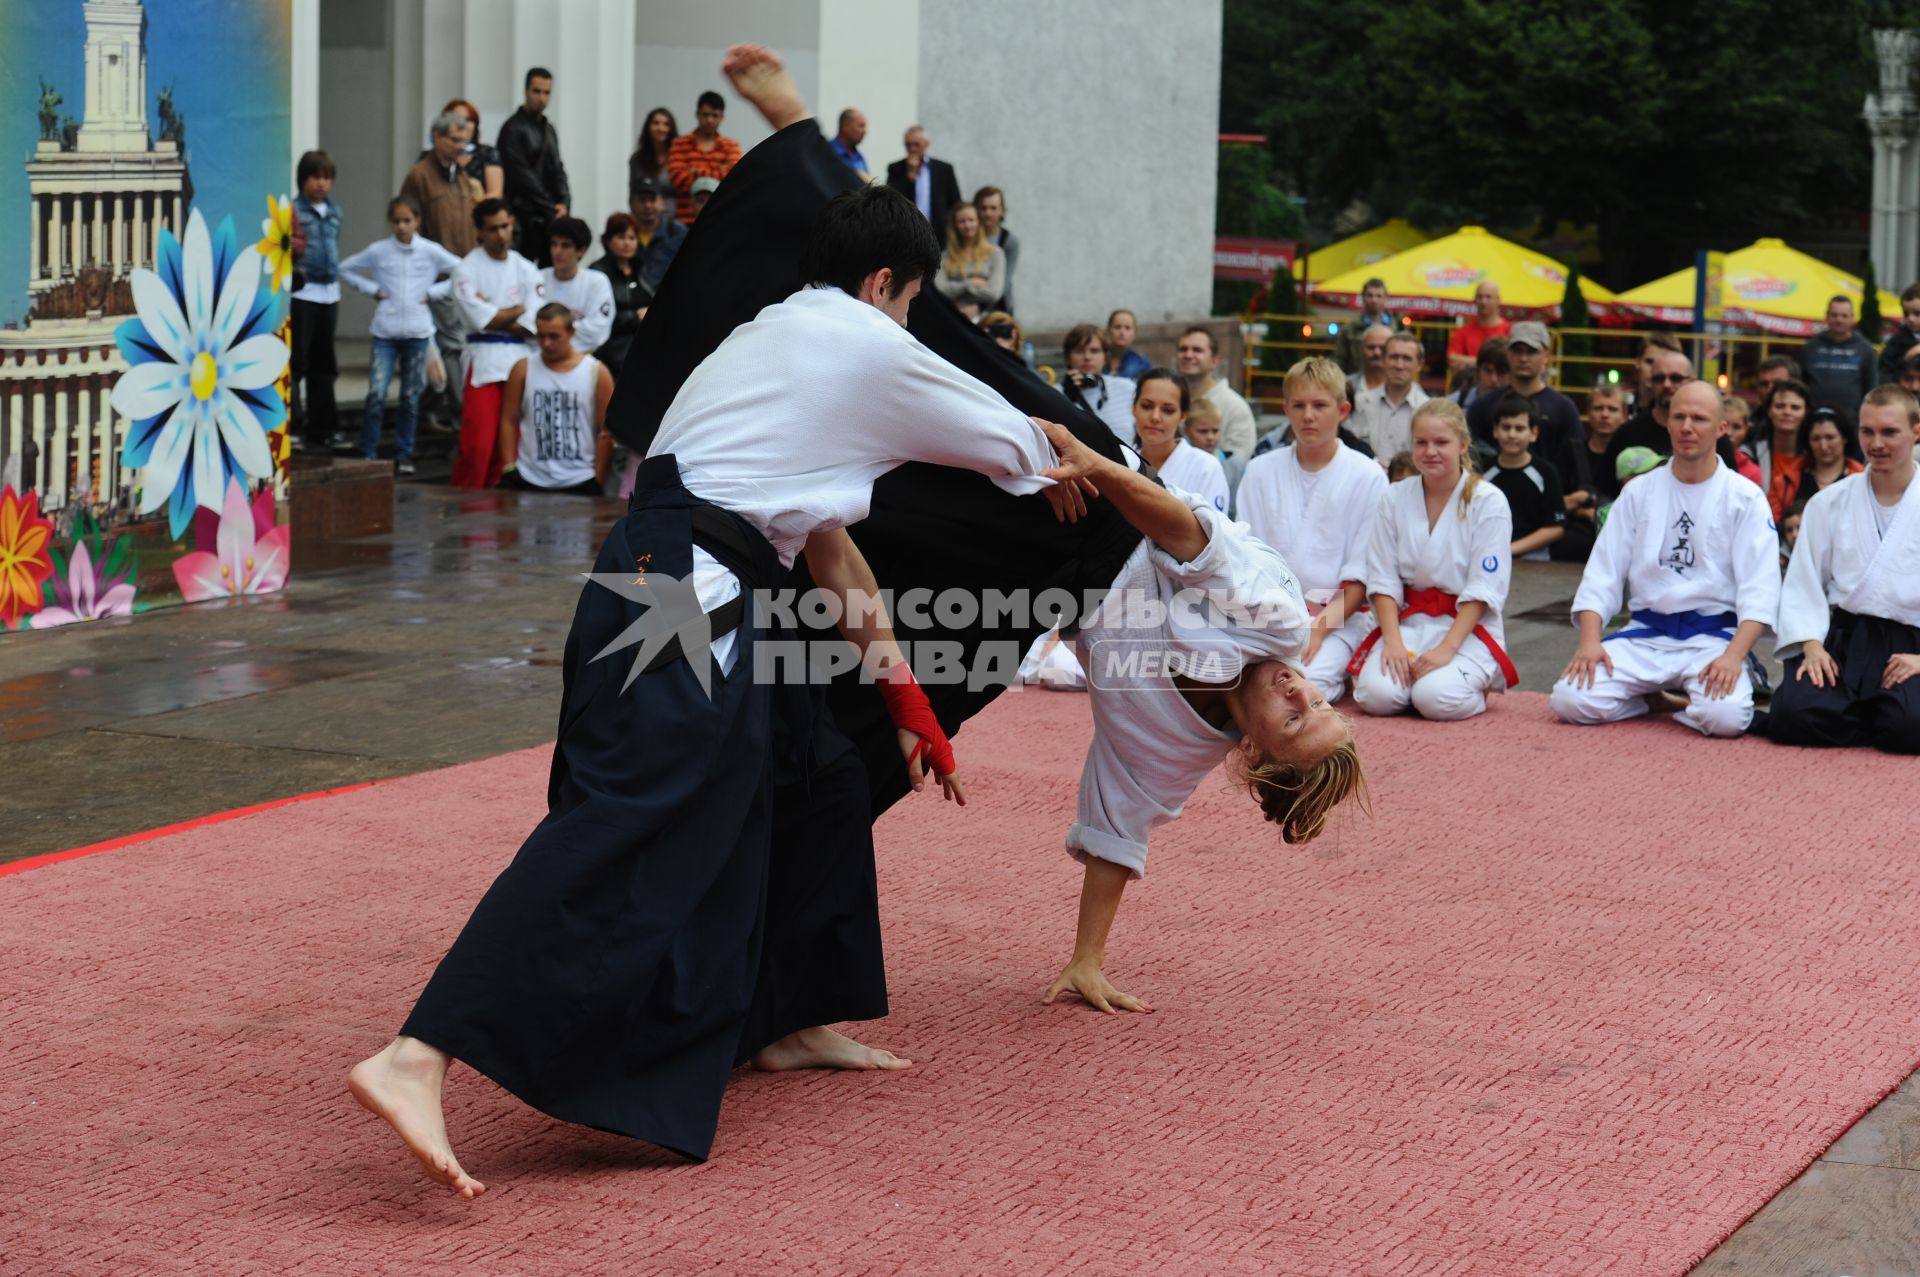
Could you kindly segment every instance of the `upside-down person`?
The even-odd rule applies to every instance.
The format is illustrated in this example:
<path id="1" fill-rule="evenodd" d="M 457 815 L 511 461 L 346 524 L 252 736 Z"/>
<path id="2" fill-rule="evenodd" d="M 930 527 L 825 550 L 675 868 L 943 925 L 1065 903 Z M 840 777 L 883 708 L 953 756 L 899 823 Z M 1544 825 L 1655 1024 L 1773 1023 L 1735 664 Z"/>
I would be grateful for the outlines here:
<path id="1" fill-rule="evenodd" d="M 1719 390 L 1708 383 L 1692 380 L 1673 392 L 1665 423 L 1673 451 L 1670 464 L 1634 478 L 1614 501 L 1585 569 L 1571 609 L 1580 634 L 1576 651 L 1551 693 L 1552 711 L 1564 721 L 1588 725 L 1620 721 L 1648 713 L 1647 696 L 1682 687 L 1690 700 L 1675 720 L 1708 736 L 1735 737 L 1745 732 L 1753 716 L 1754 693 L 1747 658 L 1778 612 L 1781 585 L 1777 542 L 1764 493 L 1721 462 L 1715 450 L 1723 425 Z M 1631 613 L 1631 625 L 1602 639 L 1603 630 L 1620 606 L 1624 590 Z"/>
<path id="2" fill-rule="evenodd" d="M 1338 702 L 1346 689 L 1348 663 L 1369 629 L 1366 606 L 1366 560 L 1375 519 L 1389 483 L 1380 465 L 1341 442 L 1338 430 L 1350 411 L 1344 374 L 1330 358 L 1314 357 L 1296 362 L 1283 380 L 1283 396 L 1294 443 L 1254 457 L 1247 465 L 1237 496 L 1236 512 L 1256 536 L 1298 569 L 1314 625 L 1299 659 L 1311 681 L 1330 702 Z"/>
<path id="3" fill-rule="evenodd" d="M 1163 487 L 1126 464 L 1097 455 L 1062 427 L 1046 427 L 1062 462 L 1050 477 L 1089 484 L 1145 537 L 1124 564 L 1103 604 L 1083 622 L 1075 641 L 1086 679 L 1095 728 L 1082 773 L 1076 818 L 1065 845 L 1085 867 L 1073 958 L 1044 994 L 1046 1003 L 1071 990 L 1102 1011 L 1151 1009 L 1140 998 L 1117 990 L 1103 973 L 1107 939 L 1128 881 L 1144 875 L 1150 830 L 1175 818 L 1199 784 L 1226 759 L 1287 843 L 1309 842 L 1321 832 L 1334 808 L 1352 796 L 1366 803 L 1362 771 L 1348 720 L 1330 707 L 1297 662 L 1308 641 L 1311 620 L 1299 585 L 1282 557 L 1200 497 Z M 1140 381 L 1143 393 L 1154 383 L 1151 371 Z"/>
<path id="4" fill-rule="evenodd" d="M 481 901 L 393 1042 L 350 1073 L 355 1098 L 392 1125 L 431 1177 L 469 1198 L 484 1190 L 453 1156 L 440 1099 L 448 1063 L 458 1058 L 547 1114 L 704 1158 L 711 1148 L 723 1089 L 733 1067 L 893 1069 L 908 1063 L 823 1027 L 886 1014 L 865 764 L 806 685 L 775 685 L 756 670 L 755 649 L 784 632 L 780 620 L 743 606 L 747 589 L 776 586 L 802 549 L 821 589 L 878 596 L 873 575 L 845 528 L 865 515 L 875 479 L 907 460 L 971 470 L 1012 494 L 1046 491 L 1058 517 L 1083 509 L 1075 489 L 1039 477 L 1057 461 L 1042 430 L 1021 411 L 917 342 L 903 327 L 914 296 L 939 265 L 939 244 L 910 202 L 880 186 L 836 198 L 817 219 L 797 276 L 808 285 L 735 329 L 684 381 L 653 438 L 627 515 L 611 529 L 574 614 L 547 815 Z M 839 629 L 874 672 L 894 722 L 892 767 L 917 790 L 931 772 L 948 798 L 963 799 L 950 749 L 881 612 L 849 607 Z M 736 46 L 724 67 L 738 90 L 783 129 L 809 116 L 783 66 L 768 50 Z M 676 641 L 628 648 L 642 629 Z"/>
<path id="5" fill-rule="evenodd" d="M 1765 721 L 1766 735 L 1777 743 L 1819 746 L 1869 745 L 1890 753 L 1920 753 L 1920 609 L 1920 484 L 1914 483 L 1916 430 L 1920 430 L 1920 404 L 1902 387 L 1885 384 L 1868 393 L 1860 409 L 1858 430 L 1868 469 L 1835 482 L 1807 503 L 1782 590 L 1775 642 L 1786 669 Z"/>
<path id="6" fill-rule="evenodd" d="M 1368 714 L 1393 715 L 1411 708 L 1425 719 L 1462 720 L 1484 712 L 1488 693 L 1516 685 L 1519 677 L 1504 649 L 1503 613 L 1511 578 L 1511 513 L 1504 495 L 1474 472 L 1466 414 L 1450 400 L 1428 400 L 1412 418 L 1412 456 L 1417 473 L 1389 486 L 1380 503 L 1367 556 L 1366 582 L 1375 622 L 1349 663 L 1355 703 Z"/>

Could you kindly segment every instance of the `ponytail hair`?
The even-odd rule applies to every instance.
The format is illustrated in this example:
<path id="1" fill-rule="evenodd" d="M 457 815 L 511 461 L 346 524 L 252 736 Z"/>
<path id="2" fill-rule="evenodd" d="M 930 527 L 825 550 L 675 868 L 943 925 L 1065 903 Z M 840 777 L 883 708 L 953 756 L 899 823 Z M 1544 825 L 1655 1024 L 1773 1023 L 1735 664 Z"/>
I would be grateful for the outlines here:
<path id="1" fill-rule="evenodd" d="M 1464 410 L 1450 398 L 1434 398 L 1428 400 L 1415 410 L 1410 426 L 1425 418 L 1445 423 L 1455 434 L 1462 444 L 1461 469 L 1467 480 L 1460 497 L 1459 517 L 1465 521 L 1480 479 L 1473 461 L 1472 439 Z"/>

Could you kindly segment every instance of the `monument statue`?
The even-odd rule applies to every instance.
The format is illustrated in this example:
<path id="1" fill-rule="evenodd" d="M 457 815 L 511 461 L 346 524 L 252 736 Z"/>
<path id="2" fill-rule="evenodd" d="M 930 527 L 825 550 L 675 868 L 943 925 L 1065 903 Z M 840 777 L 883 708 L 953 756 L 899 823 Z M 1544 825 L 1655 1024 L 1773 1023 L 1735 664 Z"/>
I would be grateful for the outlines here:
<path id="1" fill-rule="evenodd" d="M 59 116 L 58 109 L 63 103 L 63 97 L 40 77 L 40 97 L 38 114 L 42 141 L 59 141 Z"/>
<path id="2" fill-rule="evenodd" d="M 157 112 L 160 118 L 159 140 L 164 141 L 170 140 L 176 142 L 184 151 L 185 141 L 185 127 L 184 118 L 177 110 L 174 103 L 174 88 L 171 82 L 160 93 L 157 104 Z"/>

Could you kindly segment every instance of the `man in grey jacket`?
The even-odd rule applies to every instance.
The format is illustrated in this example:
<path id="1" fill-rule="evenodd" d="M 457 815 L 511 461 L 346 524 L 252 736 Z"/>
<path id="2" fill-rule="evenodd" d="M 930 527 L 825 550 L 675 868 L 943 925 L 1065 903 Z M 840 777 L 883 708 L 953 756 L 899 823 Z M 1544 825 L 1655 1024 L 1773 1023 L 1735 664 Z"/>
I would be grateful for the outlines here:
<path id="1" fill-rule="evenodd" d="M 1824 330 L 1808 340 L 1798 357 L 1817 407 L 1831 407 L 1845 414 L 1850 421 L 1865 395 L 1878 383 L 1877 352 L 1873 344 L 1857 333 L 1853 299 L 1843 294 L 1834 296 L 1828 303 Z"/>

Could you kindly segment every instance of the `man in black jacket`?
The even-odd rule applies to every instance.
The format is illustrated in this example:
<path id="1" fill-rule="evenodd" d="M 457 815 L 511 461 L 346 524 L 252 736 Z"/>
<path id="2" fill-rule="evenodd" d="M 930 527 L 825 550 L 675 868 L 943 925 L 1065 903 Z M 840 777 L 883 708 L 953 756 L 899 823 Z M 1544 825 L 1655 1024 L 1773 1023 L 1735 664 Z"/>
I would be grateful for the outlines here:
<path id="1" fill-rule="evenodd" d="M 949 163 L 928 157 L 928 136 L 922 127 L 914 124 L 905 134 L 906 158 L 888 165 L 887 185 L 909 199 L 930 222 L 941 242 L 945 242 L 952 209 L 963 201 L 953 166 Z"/>
<path id="2" fill-rule="evenodd" d="M 548 229 L 552 222 L 569 215 L 570 192 L 555 130 L 544 114 L 552 94 L 552 73 L 537 66 L 525 74 L 523 104 L 502 126 L 496 143 L 504 170 L 504 194 L 518 227 L 518 252 L 543 267 L 552 265 L 548 250 Z"/>

